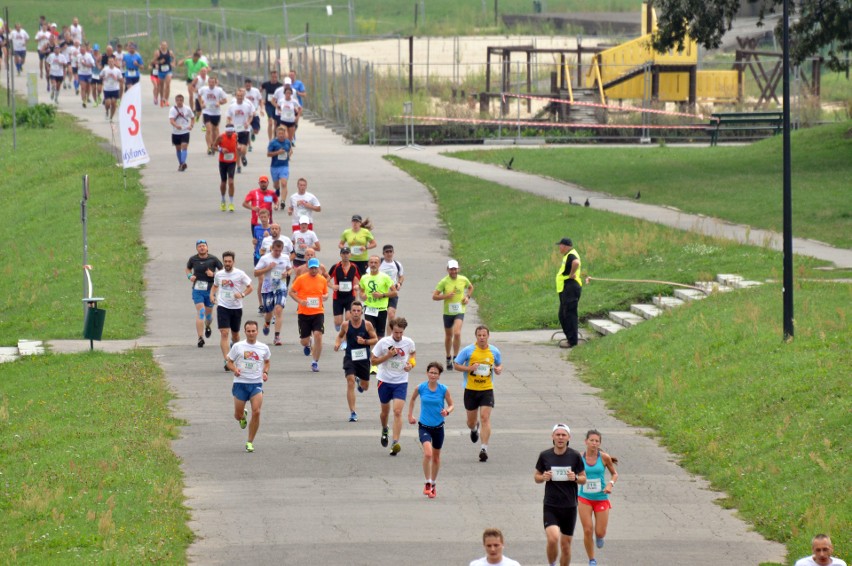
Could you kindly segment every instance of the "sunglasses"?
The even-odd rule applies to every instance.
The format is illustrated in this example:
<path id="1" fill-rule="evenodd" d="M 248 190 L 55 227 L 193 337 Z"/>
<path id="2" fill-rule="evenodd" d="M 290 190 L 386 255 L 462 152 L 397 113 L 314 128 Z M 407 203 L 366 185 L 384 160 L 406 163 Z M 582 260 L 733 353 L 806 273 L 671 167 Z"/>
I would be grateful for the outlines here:
<path id="1" fill-rule="evenodd" d="M 207 241 L 203 239 L 198 239 L 196 243 L 196 246 L 200 244 L 207 244 Z"/>

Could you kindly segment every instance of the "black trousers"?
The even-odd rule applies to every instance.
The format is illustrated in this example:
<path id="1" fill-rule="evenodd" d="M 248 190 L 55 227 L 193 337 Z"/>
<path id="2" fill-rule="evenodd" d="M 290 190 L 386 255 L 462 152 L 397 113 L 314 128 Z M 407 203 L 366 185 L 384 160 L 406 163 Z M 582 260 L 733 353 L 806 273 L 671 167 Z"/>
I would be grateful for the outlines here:
<path id="1" fill-rule="evenodd" d="M 581 296 L 582 288 L 580 284 L 573 280 L 566 280 L 562 291 L 559 295 L 559 299 L 560 303 L 558 316 L 560 324 L 570 347 L 576 346 L 578 342 L 578 304 Z"/>

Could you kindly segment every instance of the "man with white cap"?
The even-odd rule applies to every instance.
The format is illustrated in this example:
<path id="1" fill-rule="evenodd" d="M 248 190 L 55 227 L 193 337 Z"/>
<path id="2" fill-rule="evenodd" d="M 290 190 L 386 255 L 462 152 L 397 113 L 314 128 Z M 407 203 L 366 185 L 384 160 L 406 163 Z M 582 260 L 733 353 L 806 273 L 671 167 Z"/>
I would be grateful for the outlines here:
<path id="1" fill-rule="evenodd" d="M 459 273 L 459 264 L 457 260 L 452 259 L 448 261 L 447 268 L 448 275 L 439 281 L 433 293 L 432 300 L 444 302 L 443 315 L 443 324 L 445 332 L 445 341 L 446 365 L 448 369 L 453 367 L 453 359 L 459 354 L 461 341 L 461 333 L 465 312 L 474 288 L 469 279 Z"/>
<path id="2" fill-rule="evenodd" d="M 299 229 L 292 234 L 292 241 L 295 255 L 293 262 L 296 267 L 303 265 L 308 261 L 305 255 L 308 249 L 312 249 L 318 253 L 321 249 L 319 239 L 314 231 L 308 229 L 311 220 L 306 216 L 302 216 L 299 220 Z"/>
<path id="3" fill-rule="evenodd" d="M 578 486 L 586 483 L 585 467 L 582 456 L 568 446 L 570 439 L 570 429 L 567 424 L 559 423 L 552 428 L 552 439 L 553 447 L 541 452 L 535 466 L 534 479 L 536 483 L 545 483 L 543 514 L 543 520 L 547 542 L 546 547 L 547 563 L 551 566 L 556 566 L 558 557 L 560 566 L 568 566 L 571 561 L 571 543 L 576 523 L 578 499 Z"/>

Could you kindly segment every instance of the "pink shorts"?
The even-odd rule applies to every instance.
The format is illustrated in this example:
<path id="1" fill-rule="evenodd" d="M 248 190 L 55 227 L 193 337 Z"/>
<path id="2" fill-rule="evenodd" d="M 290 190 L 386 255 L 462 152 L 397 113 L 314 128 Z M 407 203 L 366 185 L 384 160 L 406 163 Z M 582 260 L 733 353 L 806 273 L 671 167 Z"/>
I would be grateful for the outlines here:
<path id="1" fill-rule="evenodd" d="M 605 511 L 611 509 L 611 505 L 609 500 L 589 500 L 582 497 L 578 497 L 579 503 L 590 506 L 592 507 L 594 512 L 600 512 Z"/>

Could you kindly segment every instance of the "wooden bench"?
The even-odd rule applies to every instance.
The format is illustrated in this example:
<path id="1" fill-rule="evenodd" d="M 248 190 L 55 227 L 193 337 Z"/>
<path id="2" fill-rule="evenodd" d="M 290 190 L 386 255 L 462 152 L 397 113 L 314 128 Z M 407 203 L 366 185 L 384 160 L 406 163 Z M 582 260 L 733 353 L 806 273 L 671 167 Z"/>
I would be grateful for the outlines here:
<path id="1" fill-rule="evenodd" d="M 711 138 L 711 147 L 717 145 L 720 131 L 754 131 L 759 130 L 772 131 L 774 136 L 782 130 L 783 122 L 783 112 L 750 112 L 712 113 L 708 129 Z"/>

